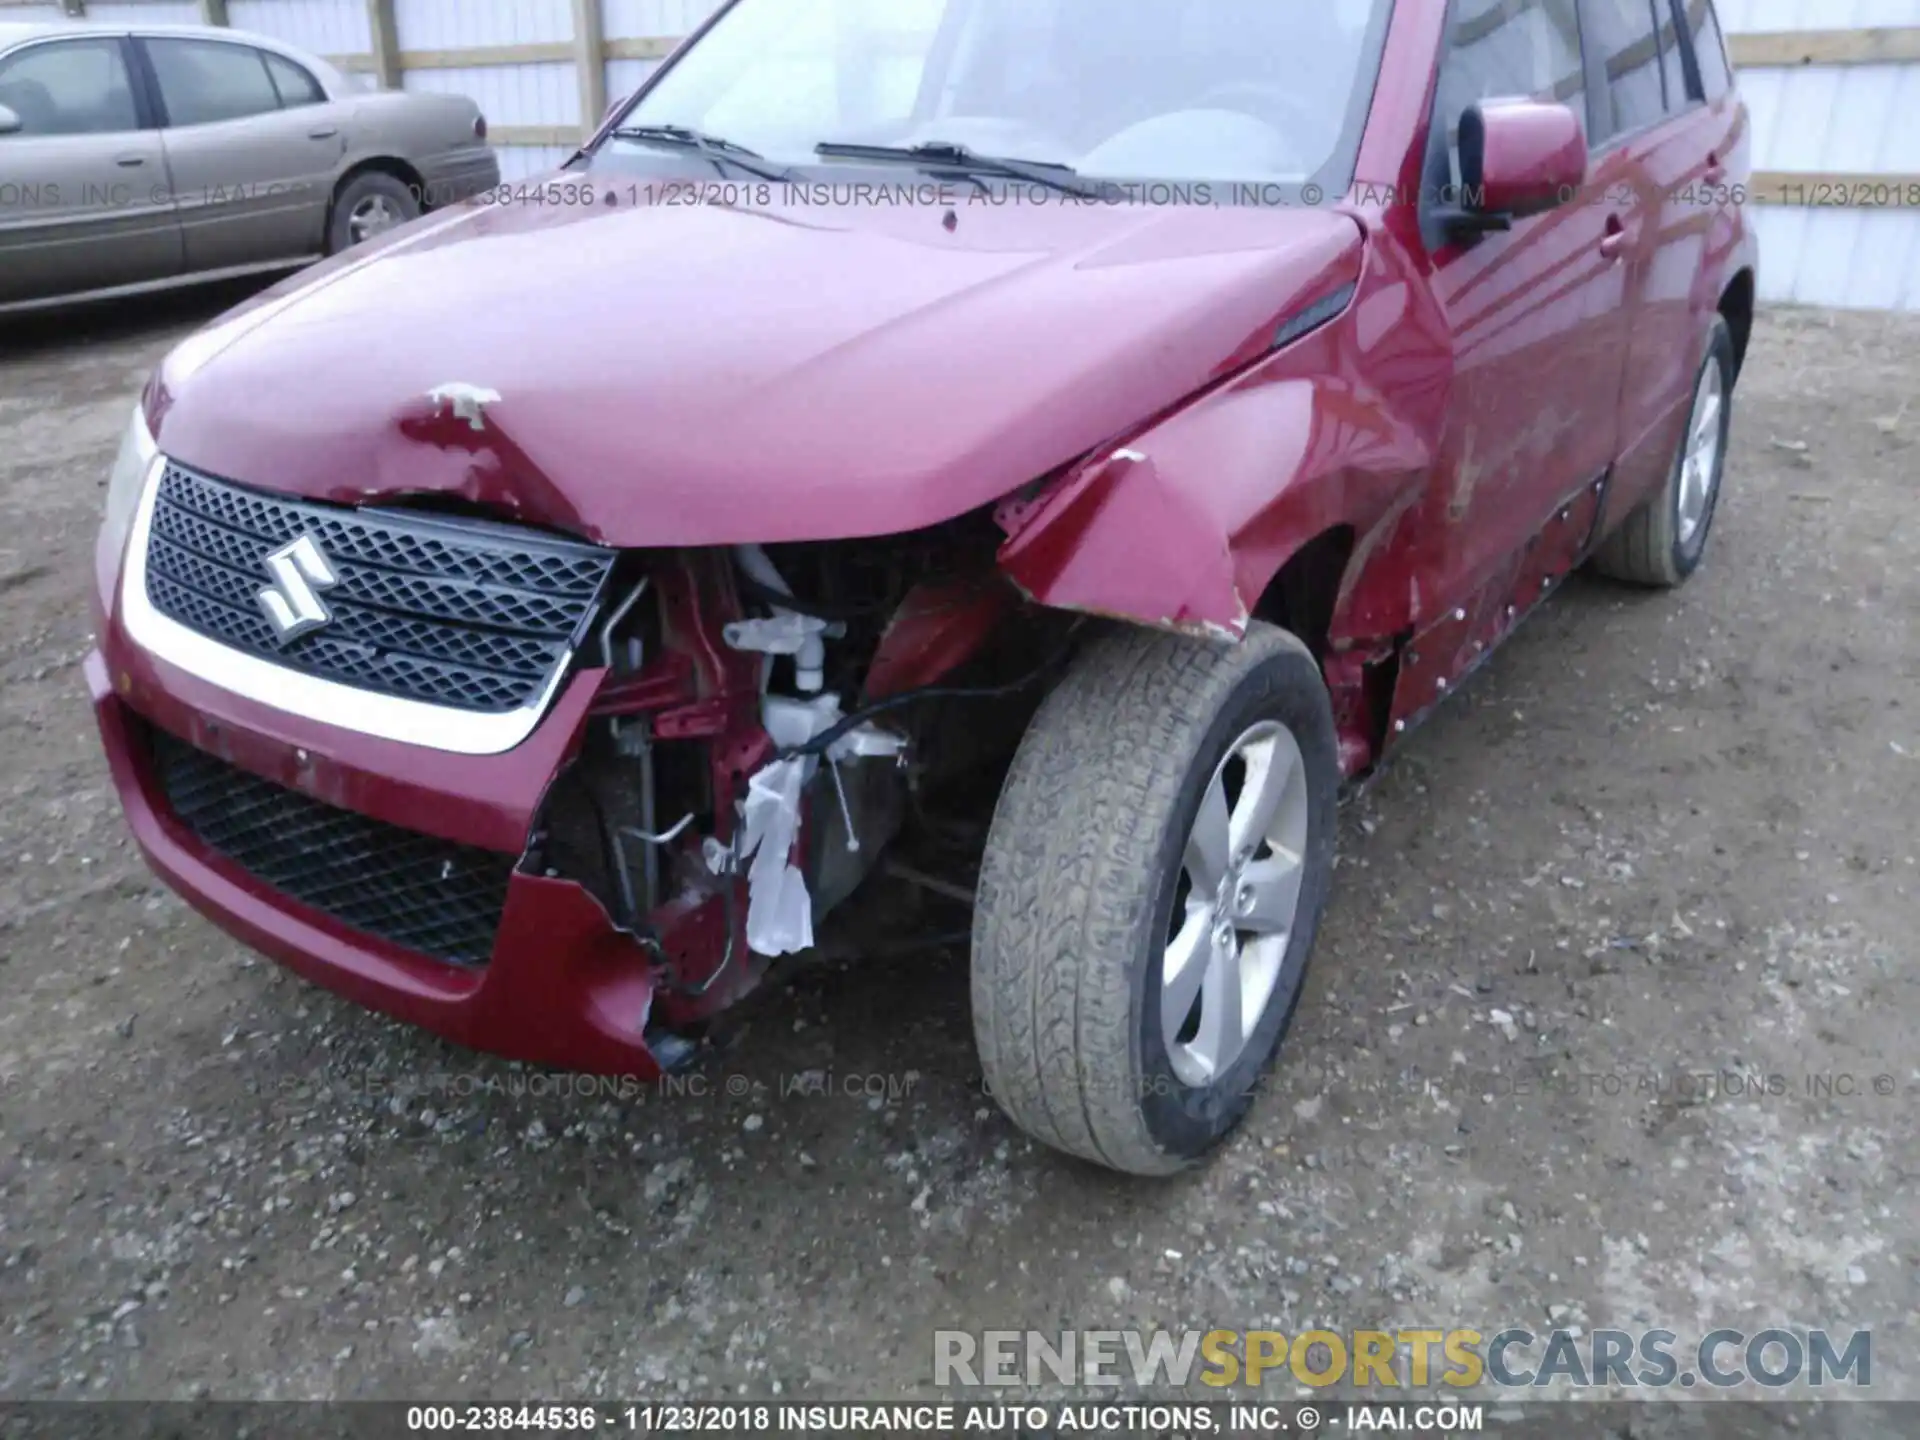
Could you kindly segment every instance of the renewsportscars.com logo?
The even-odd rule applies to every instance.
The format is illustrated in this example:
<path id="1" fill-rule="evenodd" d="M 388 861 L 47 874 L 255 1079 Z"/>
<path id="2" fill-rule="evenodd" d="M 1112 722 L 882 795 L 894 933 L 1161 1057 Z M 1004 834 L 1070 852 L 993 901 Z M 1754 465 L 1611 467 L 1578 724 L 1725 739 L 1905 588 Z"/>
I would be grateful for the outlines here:
<path id="1" fill-rule="evenodd" d="M 936 1331 L 932 1383 L 942 1387 L 1130 1386 L 1182 1389 L 1194 1383 L 1218 1389 L 1284 1384 L 1420 1389 L 1430 1387 L 1524 1389 L 1617 1387 L 1631 1389 L 1838 1387 L 1869 1388 L 1872 1382 L 1871 1332 L 1719 1329 L 1689 1344 L 1665 1328 L 1642 1331 L 1557 1329 L 1543 1333 L 1515 1327 L 1488 1334 L 1473 1329 L 1309 1330 L 1290 1335 L 1279 1331 Z"/>

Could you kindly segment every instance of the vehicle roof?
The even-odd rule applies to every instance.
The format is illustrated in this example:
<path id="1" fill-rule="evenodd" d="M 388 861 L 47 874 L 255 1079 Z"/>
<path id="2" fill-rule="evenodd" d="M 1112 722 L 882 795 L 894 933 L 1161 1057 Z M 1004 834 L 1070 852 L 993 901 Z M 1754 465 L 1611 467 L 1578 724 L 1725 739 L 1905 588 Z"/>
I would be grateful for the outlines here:
<path id="1" fill-rule="evenodd" d="M 46 20 L 0 22 L 0 44 L 55 34 L 77 37 L 93 35 L 122 35 L 131 33 L 238 39 L 267 41 L 277 46 L 284 44 L 271 37 L 228 27 L 188 24 L 106 22 L 75 18 L 55 18 Z"/>
<path id="2" fill-rule="evenodd" d="M 81 28 L 73 22 L 55 21 L 27 22 L 17 21 L 0 22 L 0 47 L 44 34 Z"/>
<path id="3" fill-rule="evenodd" d="M 336 97 L 353 89 L 343 73 L 321 56 L 266 34 L 221 26 L 121 22 L 117 23 L 58 18 L 44 21 L 0 21 L 0 52 L 23 41 L 57 35 L 68 37 L 139 35 L 188 37 L 241 42 L 285 55 L 315 72 Z"/>

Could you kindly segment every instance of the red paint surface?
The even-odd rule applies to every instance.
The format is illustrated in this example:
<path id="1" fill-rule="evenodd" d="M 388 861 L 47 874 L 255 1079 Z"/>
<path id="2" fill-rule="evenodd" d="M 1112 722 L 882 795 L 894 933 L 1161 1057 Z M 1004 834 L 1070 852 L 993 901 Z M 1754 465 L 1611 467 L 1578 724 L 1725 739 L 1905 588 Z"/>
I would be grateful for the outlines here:
<path id="1" fill-rule="evenodd" d="M 636 944 L 617 933 L 595 901 L 576 885 L 520 874 L 512 883 L 495 953 L 488 966 L 468 970 L 414 955 L 268 891 L 170 820 L 140 751 L 128 706 L 115 695 L 107 667 L 98 653 L 86 662 L 86 675 L 113 777 L 134 836 L 150 866 L 206 916 L 244 942 L 312 981 L 355 1001 L 478 1049 L 550 1066 L 654 1078 L 659 1069 L 641 1037 L 652 1003 L 653 985 Z"/>
<path id="2" fill-rule="evenodd" d="M 1574 200 L 1471 243 L 1428 244 L 1418 207 L 1443 6 L 1396 6 L 1352 195 L 1320 209 L 972 206 L 949 228 L 940 210 L 606 206 L 458 208 L 280 285 L 176 349 L 146 395 L 161 446 L 181 461 L 242 483 L 346 504 L 440 494 L 612 545 L 661 549 L 879 535 L 921 529 L 1004 499 L 1004 574 L 1034 600 L 1219 635 L 1239 632 L 1300 547 L 1336 528 L 1352 542 L 1323 656 L 1349 775 L 1377 763 L 1398 722 L 1417 723 L 1666 473 L 1715 306 L 1757 255 L 1740 209 L 1684 187 L 1749 179 L 1749 120 L 1733 96 L 1582 156 L 1589 183 Z M 157 810 L 127 720 L 135 712 L 266 776 L 398 824 L 515 854 L 591 713 L 647 716 L 660 739 L 705 741 L 721 795 L 768 755 L 754 710 L 755 666 L 717 640 L 738 607 L 720 550 L 677 558 L 660 573 L 668 642 L 644 673 L 612 684 L 583 671 L 533 737 L 511 754 L 480 760 L 391 745 L 244 702 L 132 650 L 111 613 L 118 555 L 96 561 L 101 648 L 87 668 L 114 775 L 141 846 L 159 871 L 228 929 L 317 982 L 467 1043 L 549 1063 L 647 1072 L 640 1031 L 664 974 L 569 882 L 517 877 L 494 963 L 471 973 L 397 953 L 278 899 L 201 852 Z M 868 688 L 881 695 L 941 676 L 988 636 L 1003 602 L 918 593 L 884 644 Z M 760 964 L 736 958 L 707 996 L 684 993 L 717 974 L 727 947 L 723 903 L 710 895 L 654 916 L 682 994 L 660 991 L 659 1013 L 683 1023 L 751 988 Z M 1539 115 L 1493 129 L 1490 167 L 1520 187 L 1571 163 L 1562 119 Z M 454 381 L 499 391 L 482 431 L 433 408 L 426 392 Z M 1339 294 L 1345 308 L 1312 334 L 1275 349 L 1274 335 L 1307 306 Z"/>
<path id="3" fill-rule="evenodd" d="M 1014 205 L 970 208 L 953 235 L 930 209 L 757 210 L 643 205 L 473 208 L 426 221 L 368 257 L 354 251 L 275 288 L 181 347 L 163 366 L 151 408 L 166 453 L 214 475 L 344 504 L 423 493 L 454 495 L 611 545 L 651 547 L 881 535 L 925 527 L 981 506 L 1175 404 L 1254 353 L 1361 237 L 1348 219 L 1319 210 Z M 484 433 L 432 409 L 427 392 L 452 382 L 498 391 Z"/>
<path id="4" fill-rule="evenodd" d="M 1567 105 L 1526 102 L 1515 102 L 1483 107 L 1479 209 L 1492 213 L 1531 213 L 1558 203 L 1587 180 L 1588 150 L 1581 120 Z"/>

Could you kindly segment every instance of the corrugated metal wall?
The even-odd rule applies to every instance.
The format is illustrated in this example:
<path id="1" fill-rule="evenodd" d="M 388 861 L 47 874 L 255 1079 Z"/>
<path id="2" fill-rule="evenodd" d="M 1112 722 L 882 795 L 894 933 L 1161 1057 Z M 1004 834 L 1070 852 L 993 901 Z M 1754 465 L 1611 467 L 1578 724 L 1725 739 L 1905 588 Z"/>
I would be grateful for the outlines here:
<path id="1" fill-rule="evenodd" d="M 715 7 L 707 0 L 603 0 L 606 33 L 609 38 L 683 37 L 698 26 Z M 611 59 L 606 64 L 606 88 L 610 98 L 630 95 L 657 67 L 659 61 L 650 59 Z"/>
<path id="2" fill-rule="evenodd" d="M 1920 62 L 1742 67 L 1741 85 L 1753 114 L 1755 168 L 1767 171 L 1823 174 L 1920 176 Z M 1837 205 L 1832 191 L 1816 191 L 1818 204 L 1756 205 L 1752 211 L 1762 244 L 1761 291 L 1762 299 L 1848 307 L 1920 310 L 1920 207 L 1887 204 Z M 1855 30 L 1870 27 L 1920 27 L 1920 0 L 1717 0 L 1724 24 L 1732 37 L 1770 32 Z"/>
<path id="3" fill-rule="evenodd" d="M 571 0 L 395 0 L 396 39 L 402 52 L 443 51 L 570 43 L 573 33 Z M 490 122 L 510 135 L 516 129 L 557 126 L 580 127 L 579 83 L 573 61 L 558 61 L 406 70 L 403 83 L 408 90 L 466 94 L 476 101 Z M 567 158 L 566 147 L 502 147 L 503 170 L 512 178 L 552 167 Z"/>
<path id="4" fill-rule="evenodd" d="M 232 27 L 261 32 L 322 55 L 354 55 L 370 53 L 372 42 L 367 8 L 362 0 L 228 0 L 228 17 Z"/>
<path id="5" fill-rule="evenodd" d="M 1852 307 L 1920 309 L 1920 163 L 1920 0 L 1716 0 L 1754 117 L 1754 164 L 1763 177 L 1751 213 L 1762 238 L 1762 298 Z M 226 0 L 230 24 L 280 37 L 361 71 L 378 70 L 373 12 L 390 12 L 398 82 L 407 89 L 471 94 L 493 125 L 506 178 L 519 179 L 551 169 L 565 158 L 583 129 L 599 119 L 582 109 L 631 93 L 658 65 L 660 55 L 704 18 L 716 0 L 599 0 L 604 89 L 582 83 L 574 37 L 574 0 Z M 85 0 L 87 15 L 102 20 L 196 21 L 219 0 Z M 0 0 L 0 16 L 59 15 L 59 4 Z M 1861 178 L 1904 176 L 1900 194 L 1858 193 Z M 1793 36 L 1806 36 L 1811 63 L 1794 48 Z M 1826 63 L 1841 51 L 1851 52 L 1853 63 Z"/>

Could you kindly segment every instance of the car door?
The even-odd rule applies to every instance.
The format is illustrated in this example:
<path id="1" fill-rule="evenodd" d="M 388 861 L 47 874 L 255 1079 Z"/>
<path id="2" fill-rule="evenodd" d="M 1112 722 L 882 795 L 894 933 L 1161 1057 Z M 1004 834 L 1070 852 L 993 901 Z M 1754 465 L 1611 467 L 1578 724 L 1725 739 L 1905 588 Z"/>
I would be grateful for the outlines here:
<path id="1" fill-rule="evenodd" d="M 1699 69 L 1685 42 L 1679 0 L 1586 0 L 1595 47 L 1604 57 L 1615 105 L 1607 148 L 1624 152 L 1643 185 L 1649 224 L 1627 261 L 1638 298 L 1619 405 L 1620 453 L 1609 511 L 1624 514 L 1666 481 L 1688 415 L 1708 317 L 1718 296 L 1696 294 L 1718 207 L 1714 188 L 1723 187 L 1729 124 L 1706 101 Z"/>
<path id="2" fill-rule="evenodd" d="M 1555 209 L 1517 221 L 1506 231 L 1462 238 L 1430 231 L 1431 285 L 1451 331 L 1454 368 L 1452 404 L 1418 543 L 1428 558 L 1420 570 L 1435 582 L 1416 601 L 1417 619 L 1428 619 L 1511 581 L 1520 557 L 1565 505 L 1605 475 L 1616 451 L 1619 389 L 1629 342 L 1630 285 L 1621 260 L 1639 220 L 1639 198 L 1623 157 L 1597 164 L 1586 187 Z M 1583 51 L 1575 0 L 1454 0 L 1437 89 L 1428 170 L 1430 196 L 1460 182 L 1456 135 L 1461 115 L 1474 103 L 1521 97 L 1568 104 L 1591 128 L 1588 106 L 1591 72 Z"/>
<path id="3" fill-rule="evenodd" d="M 163 280 L 180 273 L 183 261 L 182 237 L 173 207 L 160 137 L 142 115 L 123 39 L 112 36 L 30 41 L 0 57 L 0 101 L 19 117 L 19 129 L 0 136 L 0 305 Z"/>
<path id="4" fill-rule="evenodd" d="M 201 271 L 303 258 L 321 253 L 326 205 L 345 145 L 341 124 L 310 75 L 305 77 L 321 103 L 282 93 L 296 67 L 281 59 L 279 79 L 266 51 L 238 40 L 141 35 L 138 39 L 166 120 L 163 138 L 178 197 L 188 268 Z"/>

